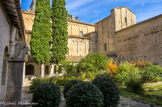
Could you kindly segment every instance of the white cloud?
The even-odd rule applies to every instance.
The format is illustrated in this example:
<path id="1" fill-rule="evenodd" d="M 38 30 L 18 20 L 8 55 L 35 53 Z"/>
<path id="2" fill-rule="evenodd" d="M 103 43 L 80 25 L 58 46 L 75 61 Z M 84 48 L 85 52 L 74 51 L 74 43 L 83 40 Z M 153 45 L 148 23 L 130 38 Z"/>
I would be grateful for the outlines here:
<path id="1" fill-rule="evenodd" d="M 70 2 L 66 5 L 66 6 L 69 12 L 71 12 L 75 11 L 81 7 L 93 1 L 94 0 L 78 0 L 72 1 L 74 0 L 70 1 L 68 0 L 66 0 Z"/>
<path id="2" fill-rule="evenodd" d="M 67 5 L 66 6 L 69 13 L 75 16 L 78 16 L 81 21 L 89 23 L 95 23 L 100 20 L 110 15 L 110 10 L 116 7 L 126 6 L 128 7 L 136 14 L 137 18 L 137 22 L 140 22 L 149 18 L 156 16 L 160 14 L 162 14 L 162 5 L 159 4 L 162 3 L 162 1 L 160 0 L 125 0 L 65 0 L 67 1 Z"/>

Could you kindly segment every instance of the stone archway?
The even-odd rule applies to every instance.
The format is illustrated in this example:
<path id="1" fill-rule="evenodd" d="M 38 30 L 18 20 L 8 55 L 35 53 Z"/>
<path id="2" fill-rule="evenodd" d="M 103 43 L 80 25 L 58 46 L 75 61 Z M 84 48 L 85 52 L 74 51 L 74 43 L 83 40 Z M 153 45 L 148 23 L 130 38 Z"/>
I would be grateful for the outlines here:
<path id="1" fill-rule="evenodd" d="M 45 75 L 49 75 L 50 74 L 50 70 L 48 64 L 45 68 Z"/>
<path id="2" fill-rule="evenodd" d="M 7 70 L 8 56 L 8 48 L 7 45 L 4 51 L 3 63 L 2 72 L 2 76 L 1 85 L 5 85 L 6 81 L 6 76 Z"/>
<path id="3" fill-rule="evenodd" d="M 26 66 L 26 70 L 25 74 L 26 76 L 29 75 L 34 75 L 34 66 L 32 65 L 28 65 Z"/>

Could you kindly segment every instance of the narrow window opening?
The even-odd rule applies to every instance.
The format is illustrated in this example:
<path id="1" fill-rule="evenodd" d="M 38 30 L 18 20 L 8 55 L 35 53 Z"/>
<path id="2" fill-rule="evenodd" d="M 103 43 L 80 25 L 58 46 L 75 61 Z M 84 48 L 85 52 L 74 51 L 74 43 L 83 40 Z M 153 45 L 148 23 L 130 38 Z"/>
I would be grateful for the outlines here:
<path id="1" fill-rule="evenodd" d="M 127 27 L 127 17 L 125 17 L 125 22 Z"/>
<path id="2" fill-rule="evenodd" d="M 49 66 L 46 66 L 45 69 L 45 74 L 48 75 L 49 73 Z"/>
<path id="3" fill-rule="evenodd" d="M 104 50 L 107 51 L 107 44 L 104 44 Z"/>
<path id="4" fill-rule="evenodd" d="M 81 30 L 80 35 L 81 36 L 83 36 L 83 32 Z"/>

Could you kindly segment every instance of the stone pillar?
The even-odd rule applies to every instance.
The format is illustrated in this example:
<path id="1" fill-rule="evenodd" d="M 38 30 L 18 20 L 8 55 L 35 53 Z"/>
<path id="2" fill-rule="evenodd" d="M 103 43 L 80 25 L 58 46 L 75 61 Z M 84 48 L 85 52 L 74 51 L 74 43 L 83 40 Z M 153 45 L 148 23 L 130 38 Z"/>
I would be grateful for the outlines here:
<path id="1" fill-rule="evenodd" d="M 50 76 L 54 75 L 54 64 L 52 64 L 51 67 Z"/>
<path id="2" fill-rule="evenodd" d="M 45 77 L 45 75 L 44 64 L 41 64 L 41 77 Z"/>
<path id="3" fill-rule="evenodd" d="M 17 43 L 15 39 L 16 39 L 16 36 L 17 32 L 16 28 L 12 25 L 11 30 L 12 28 L 10 39 L 10 47 L 9 56 L 10 54 L 9 58 L 13 58 L 14 57 L 15 49 L 15 44 Z"/>
<path id="4" fill-rule="evenodd" d="M 13 102 L 17 101 L 15 102 L 21 101 L 21 94 L 22 86 L 23 76 L 23 72 L 24 60 L 20 60 L 18 61 L 14 60 L 10 60 L 9 63 L 9 68 L 8 72 L 9 70 L 8 75 L 7 86 L 6 91 L 7 89 L 6 94 L 6 100 L 9 101 Z"/>
<path id="5" fill-rule="evenodd" d="M 13 58 L 9 59 L 8 64 L 8 72 L 7 79 L 6 94 L 6 101 L 15 102 L 17 102 L 21 100 L 22 83 L 23 81 L 23 72 L 24 68 L 25 56 L 28 50 L 25 43 L 20 41 L 18 41 L 15 46 L 15 50 Z"/>

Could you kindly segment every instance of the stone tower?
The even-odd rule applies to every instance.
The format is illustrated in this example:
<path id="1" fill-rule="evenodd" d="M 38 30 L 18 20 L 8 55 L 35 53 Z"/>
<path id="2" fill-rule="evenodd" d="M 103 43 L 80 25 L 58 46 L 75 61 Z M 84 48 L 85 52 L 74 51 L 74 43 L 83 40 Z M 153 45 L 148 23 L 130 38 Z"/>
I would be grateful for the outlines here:
<path id="1" fill-rule="evenodd" d="M 115 32 L 128 27 L 133 25 L 136 24 L 136 16 L 130 9 L 125 6 L 121 7 L 115 8 L 111 10 L 111 14 L 113 21 L 113 22 L 115 26 L 114 25 L 115 29 Z"/>
<path id="2" fill-rule="evenodd" d="M 110 56 L 116 57 L 116 35 L 115 31 L 116 32 L 123 29 L 133 25 L 136 24 L 136 15 L 128 8 L 124 6 L 125 7 L 120 7 L 112 9 L 111 11 L 111 15 L 98 22 L 95 24 L 96 32 L 96 45 L 97 43 L 96 47 L 98 53 L 99 52 L 106 54 L 105 55 L 112 57 Z"/>
<path id="3" fill-rule="evenodd" d="M 36 0 L 33 0 L 29 10 L 27 11 L 35 13 L 36 4 Z"/>

